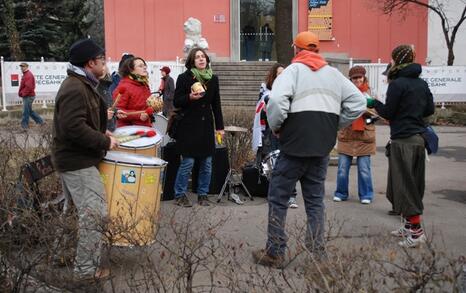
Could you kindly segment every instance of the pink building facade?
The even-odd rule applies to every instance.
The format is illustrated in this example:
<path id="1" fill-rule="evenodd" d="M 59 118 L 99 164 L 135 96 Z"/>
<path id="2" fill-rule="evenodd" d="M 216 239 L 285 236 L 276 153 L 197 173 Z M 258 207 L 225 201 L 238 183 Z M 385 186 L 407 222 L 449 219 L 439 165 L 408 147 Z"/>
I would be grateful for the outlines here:
<path id="1" fill-rule="evenodd" d="M 202 23 L 202 36 L 206 38 L 209 44 L 209 51 L 218 61 L 229 61 L 269 59 L 274 60 L 275 56 L 274 49 L 275 13 L 272 1 L 268 0 L 147 0 L 132 1 L 120 0 L 104 0 L 105 16 L 105 39 L 107 56 L 117 61 L 123 52 L 129 52 L 153 61 L 169 61 L 183 56 L 183 48 L 185 36 L 183 29 L 184 22 L 190 17 L 198 18 Z M 390 16 L 384 15 L 372 4 L 378 1 L 356 0 L 333 1 L 329 15 L 322 16 L 330 20 L 331 39 L 322 41 L 322 52 L 359 59 L 368 59 L 375 63 L 380 57 L 382 62 L 387 62 L 394 47 L 402 43 L 413 44 L 417 51 L 417 61 L 424 64 L 427 53 L 427 38 L 428 22 L 426 9 L 414 7 L 405 18 L 396 15 Z M 290 0 L 293 4 L 293 34 L 309 29 L 308 16 L 310 3 L 317 0 Z"/>

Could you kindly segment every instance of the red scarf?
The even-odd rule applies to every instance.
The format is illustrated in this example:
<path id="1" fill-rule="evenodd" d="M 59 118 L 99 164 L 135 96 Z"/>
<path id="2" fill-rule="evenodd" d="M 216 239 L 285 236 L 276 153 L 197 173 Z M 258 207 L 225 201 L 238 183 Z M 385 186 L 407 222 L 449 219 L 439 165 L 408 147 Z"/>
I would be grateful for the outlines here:
<path id="1" fill-rule="evenodd" d="M 360 117 L 354 121 L 353 122 L 351 126 L 353 131 L 364 131 L 365 129 L 365 121 L 362 115 L 361 117 Z M 362 85 L 358 86 L 358 89 L 363 93 L 364 93 L 368 92 L 369 88 L 367 81 L 366 83 L 365 81 Z"/>

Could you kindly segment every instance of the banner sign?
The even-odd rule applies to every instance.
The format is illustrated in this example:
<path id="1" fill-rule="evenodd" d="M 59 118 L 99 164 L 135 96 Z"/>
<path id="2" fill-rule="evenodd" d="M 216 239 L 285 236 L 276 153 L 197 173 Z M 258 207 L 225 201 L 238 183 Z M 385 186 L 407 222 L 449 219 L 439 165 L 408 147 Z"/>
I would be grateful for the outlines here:
<path id="1" fill-rule="evenodd" d="M 61 84 L 67 77 L 68 62 L 27 62 L 29 65 L 29 69 L 35 78 L 36 86 L 36 98 L 34 103 L 46 103 L 53 104 L 55 101 L 55 97 Z M 5 95 L 1 101 L 5 101 L 6 106 L 17 105 L 22 104 L 22 99 L 18 96 L 19 86 L 21 81 L 22 75 L 19 64 L 23 62 L 3 62 L 3 76 L 2 76 L 4 88 L 3 90 Z M 184 65 L 174 62 L 147 62 L 150 82 L 151 91 L 157 91 L 159 88 L 161 75 L 160 68 L 164 66 L 168 66 L 172 69 L 170 75 L 176 80 L 177 76 L 185 70 Z M 118 62 L 107 62 L 107 66 L 110 73 L 118 70 Z"/>
<path id="2" fill-rule="evenodd" d="M 440 67 L 423 67 L 423 72 L 421 78 L 425 80 L 428 84 L 433 94 L 444 95 L 461 94 L 466 95 L 466 67 L 458 66 L 444 66 Z"/>
<path id="3" fill-rule="evenodd" d="M 333 40 L 332 28 L 333 24 L 332 20 L 333 16 L 332 5 L 332 0 L 309 0 L 308 5 L 308 30 L 317 34 L 320 40 Z"/>
<path id="4" fill-rule="evenodd" d="M 466 66 L 422 66 L 422 73 L 420 77 L 427 82 L 434 97 L 434 102 L 438 103 L 447 102 L 466 102 Z M 368 64 L 360 63 L 360 65 L 366 68 L 369 85 L 372 89 L 372 93 L 377 95 L 380 100 L 385 101 L 387 88 L 388 88 L 387 77 L 382 74 L 388 64 Z"/>

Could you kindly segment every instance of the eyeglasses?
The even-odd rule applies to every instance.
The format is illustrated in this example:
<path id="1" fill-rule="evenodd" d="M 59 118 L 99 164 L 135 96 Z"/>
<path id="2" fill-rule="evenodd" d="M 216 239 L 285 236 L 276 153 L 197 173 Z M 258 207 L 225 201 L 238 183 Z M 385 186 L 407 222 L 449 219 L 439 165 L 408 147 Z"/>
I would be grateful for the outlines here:
<path id="1" fill-rule="evenodd" d="M 101 55 L 94 58 L 96 60 L 101 60 L 105 62 L 106 61 L 106 57 L 103 55 Z"/>

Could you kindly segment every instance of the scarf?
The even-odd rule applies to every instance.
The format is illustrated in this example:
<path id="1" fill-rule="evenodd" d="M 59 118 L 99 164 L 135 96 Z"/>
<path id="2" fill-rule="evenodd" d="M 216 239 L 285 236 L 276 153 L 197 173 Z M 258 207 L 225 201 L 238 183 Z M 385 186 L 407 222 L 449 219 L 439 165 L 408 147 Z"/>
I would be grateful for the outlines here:
<path id="1" fill-rule="evenodd" d="M 191 68 L 191 71 L 196 79 L 203 85 L 211 79 L 213 75 L 213 72 L 211 68 L 206 69 L 202 70 L 198 70 L 197 68 Z"/>
<path id="2" fill-rule="evenodd" d="M 305 50 L 302 50 L 293 58 L 292 63 L 300 63 L 304 64 L 308 66 L 313 70 L 311 71 L 316 71 L 328 64 L 327 63 L 320 54 L 313 52 Z"/>
<path id="3" fill-rule="evenodd" d="M 134 74 L 130 73 L 129 76 L 130 79 L 135 81 L 143 85 L 144 86 L 149 86 L 149 80 L 147 76 L 143 76 L 136 74 Z"/>
<path id="4" fill-rule="evenodd" d="M 387 76 L 388 79 L 391 80 L 395 79 L 399 71 L 408 66 L 414 63 L 402 63 L 404 64 L 395 65 L 397 66 L 392 66 L 389 70 Z"/>
<path id="5" fill-rule="evenodd" d="M 85 69 L 86 68 L 76 66 L 70 63 L 69 65 L 68 63 L 68 70 L 69 70 L 79 75 L 86 77 L 86 79 L 90 82 L 92 86 L 97 87 L 97 86 L 99 83 L 99 81 L 92 73 Z"/>
<path id="6" fill-rule="evenodd" d="M 354 121 L 353 122 L 351 126 L 353 131 L 364 131 L 365 129 L 365 121 L 362 115 L 361 117 L 360 117 Z M 363 93 L 367 93 L 369 89 L 368 83 L 366 82 L 357 87 Z"/>

